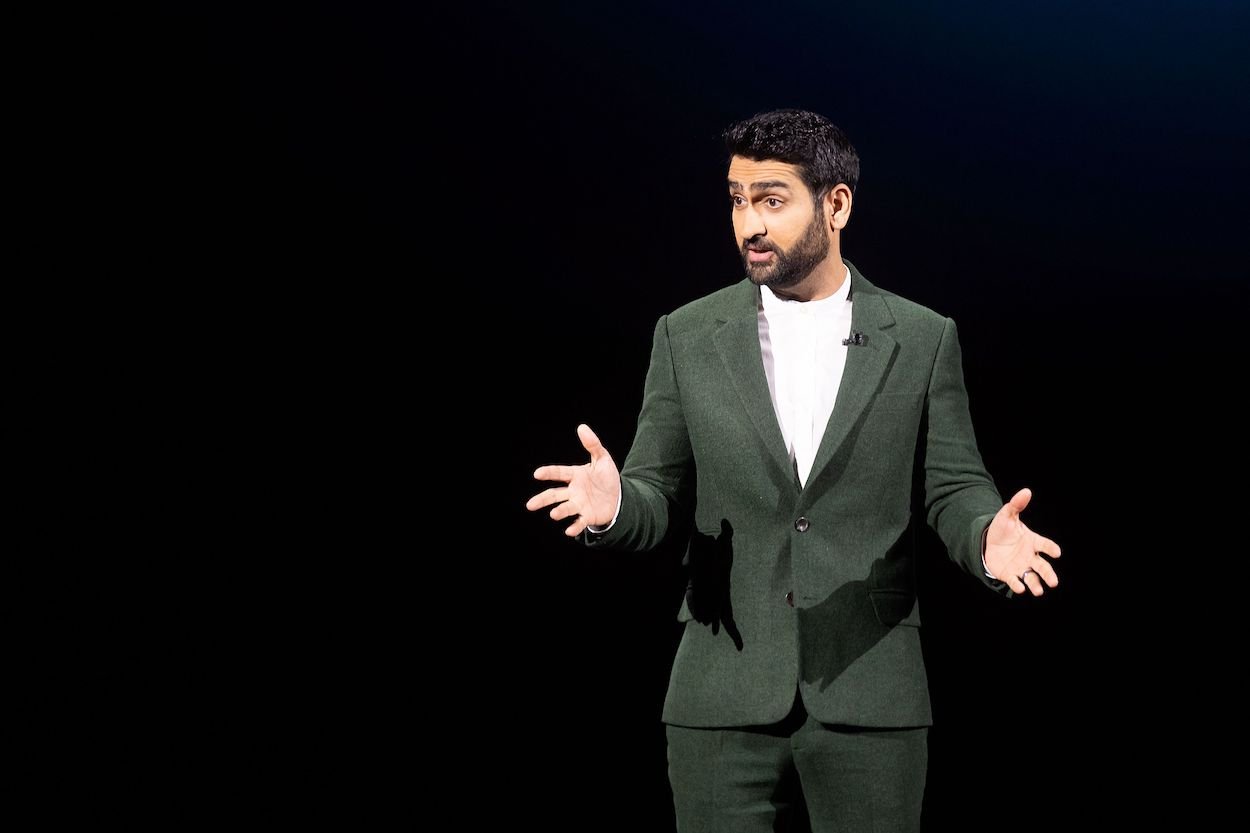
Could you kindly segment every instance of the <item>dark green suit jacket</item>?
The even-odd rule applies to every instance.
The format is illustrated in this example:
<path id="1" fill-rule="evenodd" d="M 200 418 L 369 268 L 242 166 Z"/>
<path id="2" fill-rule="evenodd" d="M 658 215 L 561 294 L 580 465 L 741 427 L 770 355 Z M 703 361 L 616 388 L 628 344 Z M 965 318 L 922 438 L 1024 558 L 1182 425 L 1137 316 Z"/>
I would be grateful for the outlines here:
<path id="1" fill-rule="evenodd" d="M 918 629 L 913 518 L 924 517 L 937 532 L 954 560 L 993 589 L 1007 593 L 1005 584 L 986 577 L 981 562 L 982 533 L 1003 502 L 982 463 L 970 418 L 955 327 L 951 320 L 872 285 L 849 262 L 853 331 L 865 334 L 864 344 L 849 347 L 837 401 L 804 488 L 788 458 L 767 385 L 758 336 L 759 289 L 747 280 L 703 297 L 658 320 L 636 437 L 622 469 L 622 503 L 617 521 L 605 534 L 586 536 L 590 545 L 640 551 L 657 546 L 693 509 L 693 527 L 687 558 L 689 586 L 677 618 L 685 622 L 662 715 L 667 723 L 704 727 L 766 724 L 784 719 L 793 704 L 796 682 L 808 712 L 821 722 L 872 727 L 929 726 L 931 713 Z"/>

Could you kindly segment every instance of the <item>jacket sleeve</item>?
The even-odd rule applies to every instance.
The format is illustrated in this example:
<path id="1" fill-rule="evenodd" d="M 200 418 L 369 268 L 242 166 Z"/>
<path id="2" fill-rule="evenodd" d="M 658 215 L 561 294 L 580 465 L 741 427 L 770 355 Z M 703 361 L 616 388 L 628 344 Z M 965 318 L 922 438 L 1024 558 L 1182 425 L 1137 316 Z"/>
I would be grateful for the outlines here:
<path id="1" fill-rule="evenodd" d="M 616 522 L 603 534 L 584 533 L 587 545 L 634 551 L 650 550 L 660 544 L 668 533 L 676 511 L 687 503 L 693 488 L 694 472 L 693 455 L 681 402 L 670 343 L 667 316 L 662 316 L 656 326 L 642 406 L 633 443 L 621 472 L 622 502 Z"/>
<path id="2" fill-rule="evenodd" d="M 928 418 L 925 442 L 924 492 L 927 521 L 944 543 L 952 560 L 993 589 L 1011 596 L 1006 584 L 985 575 L 982 557 L 983 533 L 1003 503 L 991 477 L 986 471 L 976 443 L 963 376 L 961 353 L 955 323 L 946 318 L 937 349 L 926 400 Z"/>

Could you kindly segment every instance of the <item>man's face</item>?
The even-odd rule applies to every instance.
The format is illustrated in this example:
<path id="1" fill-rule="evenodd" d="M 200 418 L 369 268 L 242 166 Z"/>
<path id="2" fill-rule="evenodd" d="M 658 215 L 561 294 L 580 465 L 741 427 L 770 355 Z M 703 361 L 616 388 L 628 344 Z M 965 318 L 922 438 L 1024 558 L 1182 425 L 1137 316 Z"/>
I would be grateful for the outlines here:
<path id="1" fill-rule="evenodd" d="M 735 155 L 731 160 L 728 175 L 734 229 L 747 277 L 756 284 L 780 289 L 792 286 L 802 281 L 829 255 L 829 238 L 823 215 L 814 205 L 811 193 L 798 175 L 796 166 L 774 160 L 756 161 Z"/>

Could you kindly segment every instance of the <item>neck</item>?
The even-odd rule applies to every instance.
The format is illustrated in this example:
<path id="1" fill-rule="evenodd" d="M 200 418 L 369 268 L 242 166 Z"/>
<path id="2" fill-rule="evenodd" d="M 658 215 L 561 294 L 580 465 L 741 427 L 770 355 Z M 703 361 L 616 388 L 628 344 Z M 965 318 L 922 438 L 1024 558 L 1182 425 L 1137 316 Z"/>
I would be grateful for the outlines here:
<path id="1" fill-rule="evenodd" d="M 849 270 L 842 261 L 839 248 L 831 245 L 829 255 L 805 278 L 797 284 L 781 289 L 770 287 L 776 296 L 787 300 L 806 301 L 819 300 L 832 296 L 842 287 L 844 281 L 849 279 Z"/>

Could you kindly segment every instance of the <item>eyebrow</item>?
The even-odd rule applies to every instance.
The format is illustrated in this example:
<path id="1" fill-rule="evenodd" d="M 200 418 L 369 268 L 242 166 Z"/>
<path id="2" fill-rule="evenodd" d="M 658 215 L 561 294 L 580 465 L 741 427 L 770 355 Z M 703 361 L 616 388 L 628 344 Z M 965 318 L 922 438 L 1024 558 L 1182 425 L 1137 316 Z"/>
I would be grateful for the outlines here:
<path id="1" fill-rule="evenodd" d="M 790 191 L 791 189 L 785 181 L 762 181 L 753 183 L 750 189 L 751 193 L 757 193 L 769 190 L 781 190 Z M 727 186 L 732 190 L 744 190 L 744 186 L 738 182 L 730 180 Z"/>

